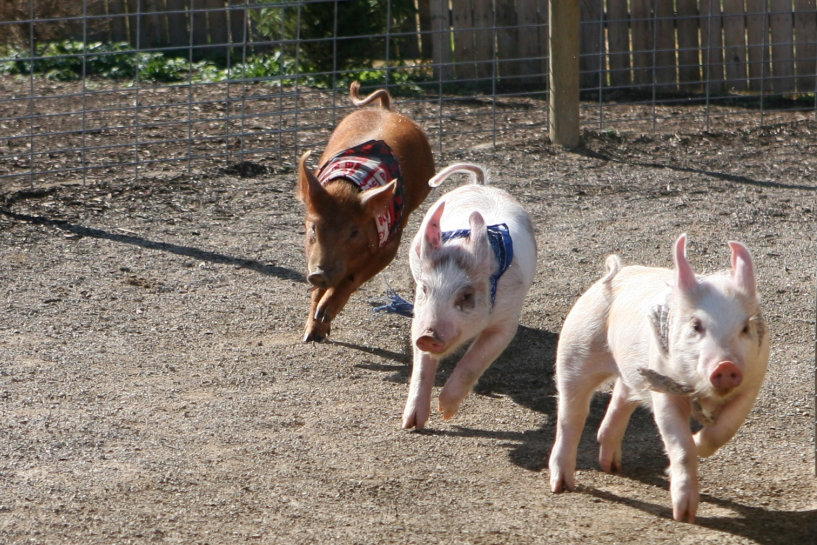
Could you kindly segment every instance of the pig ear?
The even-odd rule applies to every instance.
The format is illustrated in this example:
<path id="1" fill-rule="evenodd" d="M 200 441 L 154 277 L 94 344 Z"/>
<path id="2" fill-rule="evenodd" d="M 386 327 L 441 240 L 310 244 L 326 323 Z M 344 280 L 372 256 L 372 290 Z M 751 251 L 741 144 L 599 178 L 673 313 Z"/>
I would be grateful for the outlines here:
<path id="1" fill-rule="evenodd" d="M 751 296 L 755 295 L 756 285 L 754 268 L 752 259 L 748 250 L 743 244 L 730 240 L 729 245 L 732 251 L 731 259 L 732 269 L 732 277 L 742 291 Z"/>
<path id="2" fill-rule="evenodd" d="M 445 203 L 443 200 L 433 212 L 426 223 L 424 236 L 422 242 L 422 247 L 420 253 L 421 257 L 425 257 L 432 251 L 442 247 L 440 220 L 445 207 Z"/>
<path id="3" fill-rule="evenodd" d="M 686 257 L 686 234 L 682 234 L 675 243 L 673 256 L 675 265 L 676 275 L 676 285 L 682 292 L 687 294 L 692 293 L 698 284 L 696 277 Z"/>
<path id="4" fill-rule="evenodd" d="M 388 210 L 392 202 L 396 186 L 397 180 L 394 180 L 387 185 L 375 188 L 369 189 L 361 193 L 359 198 L 361 205 L 370 217 L 376 218 Z"/>
<path id="5" fill-rule="evenodd" d="M 306 162 L 311 153 L 309 150 L 300 157 L 298 170 L 299 174 L 298 180 L 297 199 L 306 204 L 313 200 L 325 190 L 316 177 L 307 167 Z"/>
<path id="6" fill-rule="evenodd" d="M 473 253 L 480 259 L 484 257 L 485 252 L 490 252 L 490 243 L 488 239 L 487 227 L 484 218 L 478 211 L 473 211 L 469 219 L 470 229 L 470 243 Z"/>

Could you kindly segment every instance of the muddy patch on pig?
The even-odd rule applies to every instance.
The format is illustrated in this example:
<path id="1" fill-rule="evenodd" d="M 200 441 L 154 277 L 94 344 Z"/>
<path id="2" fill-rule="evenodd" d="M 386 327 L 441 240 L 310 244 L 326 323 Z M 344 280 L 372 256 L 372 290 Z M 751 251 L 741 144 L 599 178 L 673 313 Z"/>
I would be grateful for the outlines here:
<path id="1" fill-rule="evenodd" d="M 815 543 L 817 510 L 812 438 L 815 229 L 817 159 L 813 153 L 817 122 L 790 119 L 772 127 L 640 135 L 587 133 L 583 150 L 568 153 L 529 136 L 510 132 L 497 149 L 476 149 L 478 137 L 456 137 L 436 164 L 470 161 L 491 167 L 495 183 L 518 198 L 533 217 L 539 254 L 537 275 L 527 297 L 518 334 L 449 421 L 434 413 L 424 433 L 400 430 L 410 368 L 410 319 L 372 314 L 370 302 L 383 299 L 384 279 L 405 297 L 413 293 L 406 243 L 384 273 L 363 286 L 336 320 L 328 343 L 300 343 L 309 297 L 303 252 L 303 210 L 294 198 L 295 177 L 271 157 L 268 172 L 251 177 L 209 171 L 189 179 L 180 172 L 155 172 L 134 183 L 127 174 L 98 184 L 61 186 L 40 193 L 8 198 L 0 220 L 0 542 L 170 543 L 609 543 L 618 542 Z M 696 525 L 673 523 L 661 441 L 649 411 L 637 410 L 624 437 L 623 474 L 600 472 L 595 437 L 610 391 L 595 396 L 579 449 L 577 493 L 554 495 L 548 491 L 547 459 L 554 437 L 556 395 L 553 379 L 555 347 L 565 316 L 580 294 L 603 274 L 605 256 L 616 252 L 625 264 L 671 267 L 669 247 L 682 231 L 690 235 L 689 259 L 697 272 L 729 268 L 728 240 L 740 240 L 751 250 L 758 269 L 758 287 L 771 338 L 770 368 L 756 405 L 734 439 L 700 465 L 701 502 Z M 438 394 L 458 358 L 454 356 L 438 370 L 433 393 Z M 435 196 L 434 192 L 412 217 L 410 236 Z"/>

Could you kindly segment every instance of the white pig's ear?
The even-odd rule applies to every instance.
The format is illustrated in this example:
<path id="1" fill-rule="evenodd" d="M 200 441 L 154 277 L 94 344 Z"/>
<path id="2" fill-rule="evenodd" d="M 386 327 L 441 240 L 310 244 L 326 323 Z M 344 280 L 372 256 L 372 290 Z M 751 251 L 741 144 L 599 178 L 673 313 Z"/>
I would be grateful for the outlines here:
<path id="1" fill-rule="evenodd" d="M 490 243 L 488 239 L 486 224 L 484 218 L 478 211 L 473 211 L 469 219 L 470 229 L 470 244 L 472 252 L 476 255 L 478 259 L 482 260 L 491 253 Z"/>
<path id="2" fill-rule="evenodd" d="M 680 289 L 682 293 L 689 294 L 693 292 L 698 284 L 696 277 L 686 257 L 686 234 L 682 234 L 675 243 L 673 255 L 675 265 L 676 277 L 676 286 Z"/>
<path id="3" fill-rule="evenodd" d="M 443 200 L 433 212 L 426 223 L 421 252 L 420 253 L 421 257 L 427 257 L 432 251 L 442 247 L 440 220 L 445 207 L 445 203 Z"/>
<path id="4" fill-rule="evenodd" d="M 388 210 L 393 200 L 395 187 L 396 188 L 397 181 L 396 179 L 385 186 L 369 189 L 361 193 L 359 197 L 361 205 L 370 217 L 377 218 Z"/>
<path id="5" fill-rule="evenodd" d="M 737 285 L 748 295 L 754 296 L 756 291 L 755 273 L 752 259 L 748 250 L 743 244 L 730 240 L 729 245 L 732 251 L 731 259 L 732 269 L 732 276 Z"/>

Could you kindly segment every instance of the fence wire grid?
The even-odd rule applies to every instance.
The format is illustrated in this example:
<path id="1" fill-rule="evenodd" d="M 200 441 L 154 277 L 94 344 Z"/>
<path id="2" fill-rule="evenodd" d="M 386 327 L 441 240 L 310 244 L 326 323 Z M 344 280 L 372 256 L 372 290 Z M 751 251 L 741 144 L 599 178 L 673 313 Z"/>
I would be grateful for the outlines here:
<path id="1" fill-rule="evenodd" d="M 427 132 L 438 154 L 468 144 L 493 145 L 508 138 L 546 138 L 548 118 L 548 0 L 381 0 L 375 3 L 350 0 L 265 1 L 233 0 L 90 0 L 62 4 L 48 0 L 11 0 L 0 24 L 0 184 L 82 181 L 184 171 L 248 161 L 292 166 L 298 154 L 325 142 L 332 128 L 352 107 L 346 97 L 350 80 L 362 80 L 364 93 L 385 86 L 395 95 L 396 108 L 411 115 Z M 689 132 L 777 122 L 817 112 L 817 13 L 814 0 L 587 0 L 581 2 L 580 119 L 584 128 L 602 131 Z M 373 6 L 373 13 L 360 13 L 360 5 Z M 358 26 L 364 15 L 374 23 Z"/>

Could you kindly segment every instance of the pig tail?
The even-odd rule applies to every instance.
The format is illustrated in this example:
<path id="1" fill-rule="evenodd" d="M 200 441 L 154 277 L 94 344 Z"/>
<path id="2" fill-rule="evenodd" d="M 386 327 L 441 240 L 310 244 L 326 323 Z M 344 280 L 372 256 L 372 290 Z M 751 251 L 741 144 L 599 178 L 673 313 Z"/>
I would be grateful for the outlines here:
<path id="1" fill-rule="evenodd" d="M 614 278 L 621 268 L 620 260 L 617 255 L 611 255 L 607 257 L 605 264 L 607 273 L 600 281 L 602 283 L 609 283 Z"/>
<path id="2" fill-rule="evenodd" d="M 486 175 L 485 171 L 482 167 L 468 163 L 456 163 L 445 168 L 430 179 L 428 183 L 432 187 L 437 187 L 447 178 L 451 175 L 457 173 L 471 173 L 472 183 L 479 185 L 485 185 L 486 181 Z"/>

